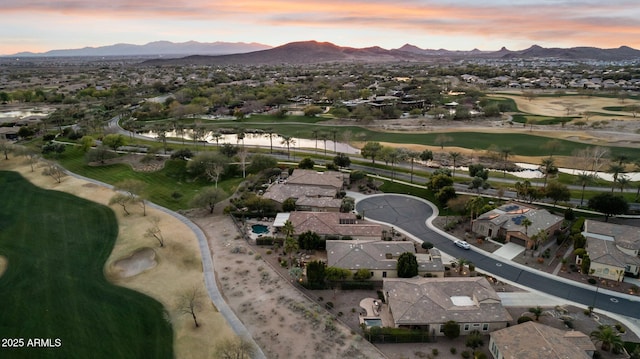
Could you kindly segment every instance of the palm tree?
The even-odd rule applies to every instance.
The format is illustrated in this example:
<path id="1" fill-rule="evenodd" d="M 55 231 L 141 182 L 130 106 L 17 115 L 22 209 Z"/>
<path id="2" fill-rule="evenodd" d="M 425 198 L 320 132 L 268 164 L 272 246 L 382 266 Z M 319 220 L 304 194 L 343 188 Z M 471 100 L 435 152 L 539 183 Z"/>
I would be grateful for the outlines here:
<path id="1" fill-rule="evenodd" d="M 481 196 L 476 196 L 471 199 L 466 203 L 466 207 L 470 212 L 470 227 L 468 228 L 472 229 L 472 225 L 474 217 L 474 213 L 477 214 L 477 213 L 484 204 L 484 200 Z"/>
<path id="2" fill-rule="evenodd" d="M 219 140 L 224 136 L 221 133 L 216 131 L 211 134 L 212 139 L 214 139 L 216 143 L 216 146 L 219 147 Z"/>
<path id="3" fill-rule="evenodd" d="M 525 234 L 528 238 L 528 228 L 533 224 L 531 220 L 528 218 L 523 218 L 521 224 L 525 229 Z"/>
<path id="4" fill-rule="evenodd" d="M 272 140 L 275 135 L 272 128 L 267 128 L 264 130 L 267 136 L 270 140 L 270 152 L 272 155 L 273 151 L 273 147 Z"/>
<path id="5" fill-rule="evenodd" d="M 317 148 L 318 138 L 319 130 L 315 129 L 311 131 L 312 135 L 315 140 L 315 154 L 317 154 Z"/>
<path id="6" fill-rule="evenodd" d="M 287 148 L 288 158 L 290 158 L 290 146 L 295 144 L 295 140 L 290 136 L 289 136 L 283 135 L 285 136 L 282 136 L 281 144 L 286 146 Z"/>
<path id="7" fill-rule="evenodd" d="M 625 187 L 631 182 L 629 178 L 627 176 L 623 175 L 617 178 L 617 183 L 620 188 L 620 192 L 622 193 L 623 192 Z"/>
<path id="8" fill-rule="evenodd" d="M 330 132 L 332 135 L 332 137 L 334 145 L 334 153 L 337 152 L 337 144 L 336 139 L 338 130 L 335 128 L 334 128 L 330 130 Z"/>
<path id="9" fill-rule="evenodd" d="M 455 171 L 456 163 L 459 158 L 461 155 L 461 153 L 457 152 L 449 152 L 449 154 L 452 160 L 453 168 L 452 173 L 452 177 L 455 177 Z"/>
<path id="10" fill-rule="evenodd" d="M 609 167 L 608 171 L 612 173 L 613 179 L 613 184 L 611 190 L 611 192 L 613 192 L 618 179 L 618 177 L 624 170 L 624 166 L 619 164 L 611 164 Z"/>
<path id="11" fill-rule="evenodd" d="M 609 351 L 612 349 L 616 352 L 622 349 L 624 344 L 618 333 L 616 333 L 612 327 L 608 325 L 600 325 L 597 330 L 592 331 L 590 334 L 591 339 L 597 342 L 601 342 L 601 350 L 605 351 Z"/>
<path id="12" fill-rule="evenodd" d="M 539 321 L 539 317 L 543 314 L 543 309 L 539 306 L 538 306 L 534 308 L 533 307 L 528 309 L 528 311 L 534 315 L 535 321 Z"/>
<path id="13" fill-rule="evenodd" d="M 504 161 L 503 168 L 503 177 L 506 177 L 506 171 L 508 159 L 509 157 L 512 153 L 512 149 L 507 147 L 508 148 L 502 148 L 500 152 L 501 152 Z"/>
<path id="14" fill-rule="evenodd" d="M 238 127 L 236 130 L 237 141 L 242 141 L 242 147 L 244 150 L 244 144 L 245 132 L 243 128 Z"/>
<path id="15" fill-rule="evenodd" d="M 405 153 L 406 157 L 410 160 L 411 168 L 410 176 L 410 180 L 411 184 L 413 182 L 414 168 L 414 163 L 417 158 L 419 158 L 420 153 L 416 151 L 410 150 L 406 150 Z"/>
<path id="16" fill-rule="evenodd" d="M 327 148 L 326 143 L 329 138 L 329 137 L 328 133 L 324 132 L 323 132 L 319 134 L 321 140 L 323 140 L 324 144 L 324 154 L 326 157 L 327 152 Z"/>
<path id="17" fill-rule="evenodd" d="M 549 157 L 542 160 L 541 165 L 543 167 L 544 175 L 545 175 L 544 180 L 544 186 L 542 187 L 546 187 L 547 182 L 549 175 L 557 172 L 557 168 L 555 166 L 555 161 L 553 158 Z"/>
<path id="18" fill-rule="evenodd" d="M 581 199 L 580 206 L 583 206 L 584 194 L 586 186 L 594 182 L 594 176 L 586 172 L 581 172 L 583 173 L 578 174 L 576 178 L 576 183 L 580 184 L 582 186 Z"/>

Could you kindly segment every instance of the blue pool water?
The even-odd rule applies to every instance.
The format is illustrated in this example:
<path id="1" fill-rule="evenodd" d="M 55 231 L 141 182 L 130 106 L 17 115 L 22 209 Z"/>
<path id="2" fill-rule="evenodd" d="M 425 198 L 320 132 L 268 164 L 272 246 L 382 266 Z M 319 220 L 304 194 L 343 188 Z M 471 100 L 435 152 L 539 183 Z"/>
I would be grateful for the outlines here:
<path id="1" fill-rule="evenodd" d="M 366 318 L 362 320 L 364 321 L 364 324 L 368 327 L 382 327 L 382 320 L 377 318 Z"/>
<path id="2" fill-rule="evenodd" d="M 269 230 L 267 226 L 265 225 L 259 224 L 256 224 L 252 225 L 252 232 L 256 234 L 264 234 L 269 232 Z"/>

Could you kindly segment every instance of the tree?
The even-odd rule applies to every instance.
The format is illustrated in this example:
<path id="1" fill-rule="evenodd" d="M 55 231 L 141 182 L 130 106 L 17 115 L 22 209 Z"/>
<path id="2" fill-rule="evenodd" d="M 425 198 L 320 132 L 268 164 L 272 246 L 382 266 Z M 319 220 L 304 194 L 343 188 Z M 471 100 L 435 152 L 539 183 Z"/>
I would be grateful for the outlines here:
<path id="1" fill-rule="evenodd" d="M 452 162 L 452 177 L 455 177 L 455 171 L 457 160 L 460 158 L 461 154 L 461 153 L 453 151 L 448 153 L 451 158 Z"/>
<path id="2" fill-rule="evenodd" d="M 382 145 L 378 142 L 368 142 L 362 147 L 361 152 L 362 157 L 367 158 L 371 158 L 373 164 L 375 165 L 375 160 L 378 156 L 382 150 Z"/>
<path id="3" fill-rule="evenodd" d="M 126 139 L 123 135 L 119 134 L 108 134 L 102 139 L 102 143 L 106 146 L 110 148 L 114 151 L 115 151 L 120 147 L 125 145 L 126 143 Z"/>
<path id="4" fill-rule="evenodd" d="M 158 217 L 153 217 L 149 220 L 152 226 L 148 227 L 145 233 L 145 237 L 152 238 L 156 239 L 158 242 L 160 247 L 164 247 L 164 238 L 162 234 L 162 232 L 159 226 L 160 218 Z"/>
<path id="5" fill-rule="evenodd" d="M 325 277 L 325 272 L 326 266 L 324 262 L 319 260 L 308 262 L 307 267 L 307 281 L 311 287 L 319 288 L 323 286 Z"/>
<path id="6" fill-rule="evenodd" d="M 581 207 L 583 204 L 584 198 L 584 194 L 586 186 L 593 183 L 595 179 L 594 180 L 594 176 L 585 171 L 584 171 L 576 176 L 576 183 L 580 185 L 582 187 L 580 205 Z"/>
<path id="7" fill-rule="evenodd" d="M 443 149 L 445 144 L 453 141 L 453 138 L 449 136 L 444 134 L 440 134 L 435 138 L 434 142 L 436 145 L 441 147 L 441 149 Z"/>
<path id="8" fill-rule="evenodd" d="M 549 175 L 557 173 L 558 171 L 557 167 L 555 165 L 555 160 L 551 157 L 550 157 L 543 159 L 541 163 L 542 169 L 544 173 L 544 186 L 546 189 L 547 182 Z"/>
<path id="9" fill-rule="evenodd" d="M 195 326 L 199 328 L 199 324 L 197 320 L 196 312 L 200 310 L 202 305 L 202 294 L 200 290 L 196 285 L 181 295 L 178 300 L 177 307 L 178 311 L 182 314 L 187 314 L 191 315 L 194 321 Z"/>
<path id="10" fill-rule="evenodd" d="M 402 157 L 408 158 L 411 164 L 411 177 L 409 181 L 413 183 L 413 165 L 415 161 L 415 160 L 419 158 L 420 154 L 419 152 L 407 149 L 404 149 L 404 154 Z"/>
<path id="11" fill-rule="evenodd" d="M 528 228 L 533 224 L 531 220 L 530 219 L 525 217 L 525 218 L 522 219 L 521 224 L 525 229 L 525 234 L 528 238 Z"/>
<path id="12" fill-rule="evenodd" d="M 560 201 L 566 201 L 570 200 L 571 194 L 569 188 L 563 184 L 557 181 L 552 181 L 546 186 L 545 191 L 546 197 L 552 199 L 554 207 Z"/>
<path id="13" fill-rule="evenodd" d="M 534 317 L 535 321 L 539 321 L 539 317 L 543 314 L 543 309 L 539 306 L 535 307 L 533 307 L 528 309 L 528 311 L 534 315 Z"/>
<path id="14" fill-rule="evenodd" d="M 226 339 L 222 341 L 215 346 L 214 353 L 214 358 L 225 359 L 253 359 L 257 351 L 254 345 L 250 340 L 242 338 L 237 338 L 235 339 Z"/>
<path id="15" fill-rule="evenodd" d="M 454 187 L 452 186 L 446 186 L 442 188 L 436 193 L 436 198 L 440 204 L 444 205 L 452 199 L 457 197 L 456 191 Z"/>
<path id="16" fill-rule="evenodd" d="M 118 191 L 123 191 L 130 198 L 129 203 L 140 203 L 143 210 L 143 215 L 146 216 L 146 211 L 145 192 L 147 186 L 145 182 L 138 180 L 132 179 L 128 179 L 119 182 L 114 185 L 114 189 Z"/>
<path id="17" fill-rule="evenodd" d="M 433 160 L 433 152 L 429 150 L 425 150 L 420 153 L 419 157 L 421 160 L 427 162 L 425 161 Z"/>
<path id="18" fill-rule="evenodd" d="M 264 170 L 276 167 L 277 165 L 277 160 L 269 155 L 257 154 L 251 155 L 251 160 L 247 170 L 250 173 L 257 173 Z"/>
<path id="19" fill-rule="evenodd" d="M 460 326 L 456 321 L 450 320 L 443 324 L 443 333 L 447 338 L 452 339 L 459 337 L 460 333 Z"/>
<path id="20" fill-rule="evenodd" d="M 434 248 L 434 244 L 430 242 L 426 242 L 426 241 L 421 244 L 422 245 L 420 246 L 428 252 L 429 252 L 430 249 Z"/>
<path id="21" fill-rule="evenodd" d="M 269 138 L 270 142 L 270 152 L 272 155 L 273 151 L 273 137 L 277 137 L 277 134 L 274 133 L 272 128 L 267 128 L 264 130 L 267 137 Z"/>
<path id="22" fill-rule="evenodd" d="M 126 215 L 130 215 L 130 213 L 127 209 L 127 205 L 131 202 L 131 197 L 123 193 L 117 193 L 113 196 L 112 196 L 109 202 L 109 205 L 117 204 L 121 206 Z"/>
<path id="23" fill-rule="evenodd" d="M 403 252 L 399 257 L 397 261 L 397 274 L 399 278 L 410 278 L 414 277 L 418 275 L 418 265 L 416 257 L 413 253 L 407 252 Z"/>
<path id="24" fill-rule="evenodd" d="M 500 150 L 503 160 L 503 177 L 506 177 L 506 172 L 508 163 L 508 159 L 513 152 L 511 148 L 507 147 L 505 147 Z"/>
<path id="25" fill-rule="evenodd" d="M 623 175 L 617 178 L 617 184 L 620 188 L 620 192 L 622 193 L 624 192 L 624 188 L 632 181 L 627 176 Z"/>
<path id="26" fill-rule="evenodd" d="M 62 178 L 66 176 L 66 173 L 63 168 L 58 165 L 54 163 L 51 163 L 47 165 L 47 166 L 43 171 L 43 175 L 49 176 L 53 178 L 57 183 L 61 183 L 62 179 Z"/>
<path id="27" fill-rule="evenodd" d="M 288 197 L 290 198 L 285 199 L 282 204 L 282 208 L 283 212 L 291 212 L 296 210 L 296 203 L 297 199 L 292 197 Z"/>
<path id="28" fill-rule="evenodd" d="M 486 181 L 487 180 L 489 175 L 489 171 L 483 167 L 485 166 L 481 164 L 470 164 L 468 168 L 470 178 L 471 177 L 479 177 Z"/>
<path id="29" fill-rule="evenodd" d="M 354 280 L 367 280 L 371 278 L 373 276 L 372 275 L 370 270 L 365 268 L 360 268 L 362 269 L 358 269 L 353 275 Z"/>
<path id="30" fill-rule="evenodd" d="M 584 254 L 582 258 L 580 269 L 582 273 L 590 273 L 590 264 L 591 264 L 589 255 L 588 254 Z"/>
<path id="31" fill-rule="evenodd" d="M 216 187 L 220 178 L 225 171 L 225 169 L 229 162 L 229 160 L 226 156 L 212 152 L 202 152 L 187 163 L 187 171 L 197 177 L 204 176 L 211 181 L 214 182 Z"/>
<path id="32" fill-rule="evenodd" d="M 228 158 L 231 158 L 235 156 L 239 151 L 239 150 L 238 146 L 235 146 L 229 143 L 224 143 L 223 145 L 219 147 L 219 152 Z"/>
<path id="33" fill-rule="evenodd" d="M 334 283 L 340 281 L 342 281 L 348 279 L 351 275 L 352 274 L 350 270 L 342 268 L 336 267 L 327 267 L 325 270 L 325 277 L 329 282 Z"/>
<path id="34" fill-rule="evenodd" d="M 590 333 L 590 337 L 597 342 L 601 342 L 601 350 L 606 351 L 610 351 L 612 348 L 615 353 L 621 351 L 624 346 L 624 342 L 616 331 L 609 325 L 600 325 L 597 330 L 595 330 Z"/>
<path id="35" fill-rule="evenodd" d="M 623 214 L 627 212 L 629 207 L 627 202 L 623 197 L 614 195 L 610 193 L 601 193 L 591 198 L 588 202 L 588 207 L 599 212 L 603 213 L 605 216 L 605 221 L 608 221 L 609 217 L 613 215 Z"/>
<path id="36" fill-rule="evenodd" d="M 216 203 L 226 197 L 227 195 L 222 189 L 210 187 L 204 187 L 199 193 L 195 195 L 191 202 L 191 206 L 196 207 L 201 207 L 209 209 L 209 213 L 212 214 L 214 210 Z"/>
<path id="37" fill-rule="evenodd" d="M 320 244 L 321 240 L 319 235 L 315 232 L 311 231 L 307 231 L 302 233 L 298 236 L 298 240 L 299 248 L 306 250 L 314 250 L 318 248 Z"/>
<path id="38" fill-rule="evenodd" d="M 620 175 L 625 169 L 624 165 L 619 164 L 615 163 L 610 165 L 608 170 L 611 174 L 612 172 L 613 181 L 611 189 L 611 192 L 613 192 L 617 182 L 619 174 Z"/>
<path id="39" fill-rule="evenodd" d="M 315 162 L 309 157 L 305 157 L 299 162 L 298 167 L 301 169 L 313 169 L 315 165 Z"/>
<path id="40" fill-rule="evenodd" d="M 350 166 L 351 162 L 350 157 L 343 153 L 339 153 L 333 158 L 333 162 L 337 167 L 342 168 L 347 168 Z"/>
<path id="41" fill-rule="evenodd" d="M 445 187 L 452 186 L 453 184 L 453 177 L 441 173 L 437 174 L 434 172 L 430 177 L 427 186 L 431 191 L 436 192 Z"/>
<path id="42" fill-rule="evenodd" d="M 285 136 L 282 136 L 281 144 L 286 146 L 287 148 L 287 155 L 289 159 L 290 157 L 290 146 L 295 144 L 295 139 L 294 139 L 290 136 Z"/>
<path id="43" fill-rule="evenodd" d="M 313 105 L 309 105 L 303 109 L 304 116 L 310 117 L 314 117 L 317 115 L 322 113 L 322 109 L 320 107 Z"/>
<path id="44" fill-rule="evenodd" d="M 484 345 L 483 336 L 478 330 L 472 330 L 467 336 L 465 340 L 465 346 L 470 348 L 475 351 L 475 349 L 476 349 Z"/>
<path id="45" fill-rule="evenodd" d="M 80 145 L 84 153 L 85 152 L 86 153 L 87 152 L 94 146 L 95 142 L 94 138 L 90 136 L 83 136 L 80 140 Z"/>

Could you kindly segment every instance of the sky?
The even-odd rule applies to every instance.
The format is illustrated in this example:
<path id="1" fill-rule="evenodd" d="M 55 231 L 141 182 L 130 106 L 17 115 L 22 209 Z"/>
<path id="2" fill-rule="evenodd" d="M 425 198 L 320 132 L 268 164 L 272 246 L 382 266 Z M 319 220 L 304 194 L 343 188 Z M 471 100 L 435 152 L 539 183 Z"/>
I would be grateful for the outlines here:
<path id="1" fill-rule="evenodd" d="M 23 51 L 44 52 L 49 50 L 104 46 L 118 43 L 141 44 L 163 40 L 178 42 L 194 41 L 205 42 L 254 42 L 275 46 L 297 41 L 317 40 L 331 42 L 340 46 L 362 47 L 379 46 L 388 49 L 398 48 L 407 43 L 426 49 L 471 50 L 475 48 L 488 51 L 498 50 L 503 46 L 511 50 L 522 50 L 535 44 L 546 47 L 594 46 L 604 48 L 613 48 L 626 45 L 640 50 L 640 0 L 396 0 L 392 1 L 322 0 L 278 0 L 272 1 L 248 0 L 0 0 L 0 54 L 7 55 Z"/>

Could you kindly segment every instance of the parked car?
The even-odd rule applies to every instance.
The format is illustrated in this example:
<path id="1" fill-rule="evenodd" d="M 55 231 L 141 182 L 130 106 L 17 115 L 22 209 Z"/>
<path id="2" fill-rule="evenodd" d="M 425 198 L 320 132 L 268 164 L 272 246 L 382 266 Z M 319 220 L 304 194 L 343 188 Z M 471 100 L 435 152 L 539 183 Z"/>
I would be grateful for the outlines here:
<path id="1" fill-rule="evenodd" d="M 457 246 L 463 249 L 467 249 L 466 250 L 470 249 L 470 244 L 464 241 L 460 240 L 457 240 L 453 243 Z"/>

